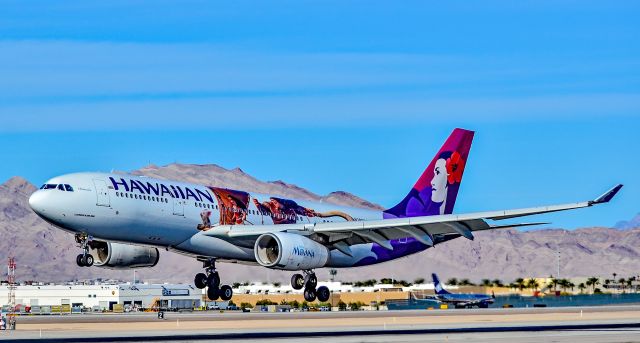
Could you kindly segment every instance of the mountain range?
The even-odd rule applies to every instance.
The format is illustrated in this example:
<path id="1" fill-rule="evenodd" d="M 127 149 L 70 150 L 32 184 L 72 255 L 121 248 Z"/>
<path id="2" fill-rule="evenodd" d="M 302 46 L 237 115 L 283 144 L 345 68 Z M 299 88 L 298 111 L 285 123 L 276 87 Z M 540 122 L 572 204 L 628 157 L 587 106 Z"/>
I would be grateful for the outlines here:
<path id="1" fill-rule="evenodd" d="M 640 229 L 637 224 L 625 224 L 625 230 L 597 227 L 572 230 L 548 229 L 521 231 L 508 229 L 478 232 L 474 241 L 461 238 L 439 245 L 423 252 L 394 261 L 372 266 L 338 270 L 337 279 L 347 281 L 389 277 L 411 281 L 417 278 L 427 278 L 433 271 L 445 278 L 454 277 L 478 280 L 485 278 L 511 281 L 518 277 L 546 276 L 556 273 L 559 252 L 561 277 L 574 277 L 591 276 L 608 277 L 614 272 L 621 276 L 640 275 Z M 49 225 L 34 214 L 28 206 L 28 196 L 37 189 L 22 177 L 13 177 L 0 186 L 0 261 L 6 261 L 7 256 L 14 256 L 18 264 L 16 275 L 18 280 L 35 280 L 45 282 L 55 282 L 101 278 L 108 279 L 131 280 L 134 276 L 133 271 L 119 271 L 97 268 L 81 268 L 76 266 L 75 257 L 80 251 L 71 235 Z M 170 164 L 165 166 L 150 165 L 130 173 L 165 179 L 170 179 L 240 189 L 289 197 L 380 210 L 380 206 L 346 192 L 338 191 L 325 195 L 319 195 L 292 184 L 281 181 L 264 182 L 249 175 L 238 168 L 228 169 L 215 165 Z M 195 273 L 201 271 L 201 264 L 194 259 L 161 250 L 160 262 L 156 267 L 137 270 L 137 278 L 152 282 L 191 282 Z M 271 270 L 260 267 L 221 263 L 217 266 L 225 283 L 252 281 L 286 282 L 293 273 Z M 328 279 L 328 269 L 317 270 L 320 279 Z"/>

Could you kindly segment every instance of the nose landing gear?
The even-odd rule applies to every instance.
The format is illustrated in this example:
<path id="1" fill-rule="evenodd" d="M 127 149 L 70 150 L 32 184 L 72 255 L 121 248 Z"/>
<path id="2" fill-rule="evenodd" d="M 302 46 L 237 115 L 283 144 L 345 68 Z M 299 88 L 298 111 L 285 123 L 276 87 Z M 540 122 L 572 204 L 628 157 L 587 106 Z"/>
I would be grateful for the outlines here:
<path id="1" fill-rule="evenodd" d="M 331 293 L 327 286 L 321 286 L 316 289 L 317 283 L 317 277 L 313 271 L 303 271 L 304 275 L 300 274 L 294 274 L 291 279 L 291 284 L 294 289 L 299 290 L 305 288 L 303 293 L 305 301 L 312 302 L 317 299 L 321 302 L 325 302 L 329 300 Z"/>
<path id="2" fill-rule="evenodd" d="M 199 273 L 195 275 L 194 282 L 195 286 L 200 289 L 207 288 L 207 296 L 210 300 L 215 301 L 219 299 L 226 301 L 230 300 L 233 295 L 233 289 L 228 285 L 220 285 L 220 277 L 215 267 L 215 259 L 210 259 L 203 262 L 203 266 L 205 269 L 205 273 Z"/>
<path id="3" fill-rule="evenodd" d="M 78 255 L 76 259 L 77 265 L 81 267 L 91 267 L 94 263 L 94 258 L 89 252 L 89 245 L 93 238 L 85 233 L 77 233 L 75 237 L 76 242 L 83 251 L 83 253 Z"/>

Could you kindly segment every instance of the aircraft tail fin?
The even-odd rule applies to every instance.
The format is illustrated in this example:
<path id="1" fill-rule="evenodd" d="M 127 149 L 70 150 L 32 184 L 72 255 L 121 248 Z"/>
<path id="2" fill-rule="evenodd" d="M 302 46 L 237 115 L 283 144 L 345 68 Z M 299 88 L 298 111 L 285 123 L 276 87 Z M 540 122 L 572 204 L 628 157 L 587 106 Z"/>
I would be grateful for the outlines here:
<path id="1" fill-rule="evenodd" d="M 393 218 L 451 214 L 453 210 L 472 143 L 474 132 L 462 129 L 456 127 L 405 198 L 397 205 L 383 212 L 384 218 Z"/>
<path id="2" fill-rule="evenodd" d="M 444 294 L 450 294 L 450 292 L 446 291 L 443 286 L 438 277 L 434 272 L 432 275 L 432 277 L 434 285 L 435 293 L 439 295 Z"/>

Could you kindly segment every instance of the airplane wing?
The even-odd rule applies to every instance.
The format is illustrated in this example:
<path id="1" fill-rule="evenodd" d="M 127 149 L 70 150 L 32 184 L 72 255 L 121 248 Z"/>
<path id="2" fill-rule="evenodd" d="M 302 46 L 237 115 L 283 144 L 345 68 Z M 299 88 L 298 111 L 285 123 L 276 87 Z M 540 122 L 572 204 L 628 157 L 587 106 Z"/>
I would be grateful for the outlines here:
<path id="1" fill-rule="evenodd" d="M 216 237 L 236 242 L 244 241 L 248 247 L 262 234 L 274 232 L 285 232 L 296 233 L 307 236 L 322 236 L 315 240 L 350 255 L 349 245 L 368 243 L 376 243 L 389 250 L 393 250 L 390 240 L 411 237 L 426 245 L 432 246 L 440 242 L 461 236 L 473 240 L 473 231 L 510 228 L 544 224 L 536 222 L 526 223 L 500 223 L 501 220 L 554 212 L 583 208 L 609 202 L 623 186 L 619 184 L 594 200 L 574 203 L 519 209 L 461 214 L 456 214 L 373 220 L 306 224 L 260 225 L 230 225 L 220 226 L 200 234 Z"/>
<path id="2" fill-rule="evenodd" d="M 494 302 L 494 299 L 492 298 L 487 298 L 483 299 L 473 300 L 465 302 L 460 302 L 455 305 L 469 307 L 477 306 L 481 304 L 490 304 Z"/>

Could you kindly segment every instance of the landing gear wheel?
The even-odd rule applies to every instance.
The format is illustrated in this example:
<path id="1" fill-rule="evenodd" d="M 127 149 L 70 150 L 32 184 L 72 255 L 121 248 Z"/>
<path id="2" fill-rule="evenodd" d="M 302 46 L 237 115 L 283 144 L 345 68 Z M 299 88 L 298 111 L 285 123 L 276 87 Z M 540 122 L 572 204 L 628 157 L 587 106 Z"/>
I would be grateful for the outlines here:
<path id="1" fill-rule="evenodd" d="M 194 283 L 197 288 L 200 289 L 204 289 L 207 285 L 207 275 L 203 273 L 197 273 L 194 279 Z"/>
<path id="2" fill-rule="evenodd" d="M 302 289 L 304 287 L 305 283 L 305 279 L 303 275 L 299 274 L 294 274 L 291 279 L 291 285 L 293 289 L 298 290 Z"/>
<path id="3" fill-rule="evenodd" d="M 209 287 L 207 290 L 207 296 L 210 300 L 215 301 L 219 299 L 220 295 L 220 290 L 216 287 Z"/>
<path id="4" fill-rule="evenodd" d="M 218 288 L 220 285 L 220 278 L 217 272 L 213 272 L 207 276 L 207 286 L 211 288 Z"/>
<path id="5" fill-rule="evenodd" d="M 304 297 L 305 301 L 310 302 L 312 302 L 316 300 L 316 294 L 315 289 L 305 289 L 304 292 Z"/>
<path id="6" fill-rule="evenodd" d="M 319 287 L 318 287 L 316 291 L 317 299 L 321 302 L 327 302 L 329 299 L 331 295 L 331 293 L 327 286 L 321 286 Z"/>
<path id="7" fill-rule="evenodd" d="M 90 245 L 93 238 L 89 235 L 85 233 L 77 233 L 75 236 L 75 240 L 78 245 L 82 249 L 83 253 L 77 256 L 76 261 L 77 265 L 81 267 L 89 267 L 93 265 L 94 261 L 93 256 L 89 254 L 90 249 Z"/>
<path id="8" fill-rule="evenodd" d="M 231 299 L 233 295 L 233 291 L 231 287 L 228 285 L 224 285 L 222 286 L 221 286 L 219 291 L 221 300 L 226 301 L 230 300 Z"/>
<path id="9" fill-rule="evenodd" d="M 83 258 L 85 266 L 90 267 L 94 264 L 94 257 L 90 254 L 88 254 Z"/>
<path id="10" fill-rule="evenodd" d="M 317 278 L 315 274 L 316 273 L 310 273 L 304 276 L 304 288 L 307 289 L 315 289 L 317 285 Z"/>
<path id="11" fill-rule="evenodd" d="M 76 259 L 76 262 L 79 267 L 83 267 L 85 266 L 82 261 L 83 257 L 83 255 L 81 254 L 79 254 Z"/>

